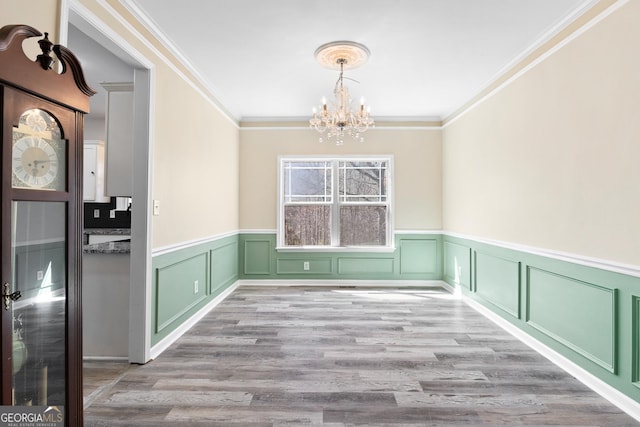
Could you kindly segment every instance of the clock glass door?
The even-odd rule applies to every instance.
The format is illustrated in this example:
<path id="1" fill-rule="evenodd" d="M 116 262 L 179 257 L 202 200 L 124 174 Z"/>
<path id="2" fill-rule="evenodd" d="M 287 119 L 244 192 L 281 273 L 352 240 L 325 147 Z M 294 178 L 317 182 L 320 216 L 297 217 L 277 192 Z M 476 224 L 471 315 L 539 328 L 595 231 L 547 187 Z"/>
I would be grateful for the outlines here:
<path id="1" fill-rule="evenodd" d="M 14 301 L 9 300 L 3 308 L 12 311 L 13 349 L 13 405 L 65 405 L 65 365 L 66 273 L 66 206 L 65 202 L 13 201 L 12 206 L 12 217 L 11 248 L 12 252 L 13 288 L 5 290 L 5 294 L 13 295 Z"/>
<path id="2" fill-rule="evenodd" d="M 67 332 L 69 293 L 69 252 L 70 195 L 68 188 L 69 143 L 67 131 L 73 128 L 73 113 L 44 101 L 34 101 L 32 97 L 16 95 L 5 89 L 6 104 L 14 107 L 6 117 L 11 126 L 5 127 L 5 153 L 10 154 L 10 162 L 5 162 L 8 188 L 4 190 L 2 227 L 4 253 L 8 258 L 3 274 L 1 303 L 3 344 L 3 358 L 9 362 L 3 365 L 3 404 L 19 406 L 47 406 L 66 407 L 68 394 L 68 336 Z"/>

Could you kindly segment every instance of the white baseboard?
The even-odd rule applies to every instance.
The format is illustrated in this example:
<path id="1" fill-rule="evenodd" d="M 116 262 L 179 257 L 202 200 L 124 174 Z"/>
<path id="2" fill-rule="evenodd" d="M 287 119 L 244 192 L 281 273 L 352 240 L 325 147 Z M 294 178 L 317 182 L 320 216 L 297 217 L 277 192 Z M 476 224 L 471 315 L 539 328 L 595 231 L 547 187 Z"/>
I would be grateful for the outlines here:
<path id="1" fill-rule="evenodd" d="M 215 307 L 219 304 L 239 286 L 238 280 L 232 285 L 230 286 L 217 296 L 210 302 L 206 306 L 201 309 L 185 322 L 173 331 L 150 349 L 150 356 L 151 360 L 156 358 L 171 345 L 176 341 L 193 326 Z"/>
<path id="2" fill-rule="evenodd" d="M 238 280 L 239 286 L 270 286 L 287 287 L 298 286 L 321 287 L 384 287 L 388 288 L 401 287 L 442 287 L 442 280 L 341 280 L 343 279 L 327 280 L 299 279 L 291 280 L 275 279 L 273 280 Z"/>
<path id="3" fill-rule="evenodd" d="M 595 392 L 640 422 L 640 403 L 629 397 L 590 373 L 554 350 L 537 340 L 484 306 L 471 298 L 463 295 L 458 287 L 454 287 L 443 281 L 442 286 L 449 291 L 460 296 L 465 303 L 509 333 L 573 376 Z"/>

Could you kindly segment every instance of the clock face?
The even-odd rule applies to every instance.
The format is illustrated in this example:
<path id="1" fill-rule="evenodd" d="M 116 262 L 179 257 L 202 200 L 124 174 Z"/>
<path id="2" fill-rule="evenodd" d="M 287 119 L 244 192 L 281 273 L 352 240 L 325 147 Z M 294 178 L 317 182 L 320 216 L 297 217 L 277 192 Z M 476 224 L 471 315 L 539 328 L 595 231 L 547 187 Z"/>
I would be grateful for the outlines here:
<path id="1" fill-rule="evenodd" d="M 60 138 L 60 130 L 56 121 L 47 112 L 37 109 L 27 110 L 21 117 L 18 127 L 13 129 L 12 166 L 13 177 L 12 182 L 14 188 L 22 188 L 65 191 L 64 171 L 65 167 L 65 141 Z"/>
<path id="2" fill-rule="evenodd" d="M 21 138 L 14 144 L 13 151 L 13 171 L 16 177 L 23 183 L 30 187 L 37 188 L 42 188 L 51 184 L 57 176 L 59 167 L 58 162 L 58 156 L 52 146 L 45 140 L 41 138 L 33 136 L 26 136 Z"/>

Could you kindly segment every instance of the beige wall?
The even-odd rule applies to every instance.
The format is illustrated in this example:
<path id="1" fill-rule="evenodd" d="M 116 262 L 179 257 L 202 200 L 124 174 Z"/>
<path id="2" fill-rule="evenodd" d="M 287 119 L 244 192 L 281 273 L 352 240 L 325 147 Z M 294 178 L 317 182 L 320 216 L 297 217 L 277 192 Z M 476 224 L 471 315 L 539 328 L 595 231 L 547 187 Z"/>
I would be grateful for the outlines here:
<path id="1" fill-rule="evenodd" d="M 377 129 L 366 132 L 363 144 L 346 138 L 343 146 L 337 147 L 334 142 L 318 143 L 319 133 L 309 129 L 258 129 L 242 129 L 240 137 L 240 229 L 245 230 L 275 230 L 277 210 L 277 160 L 279 155 L 325 155 L 374 154 L 394 156 L 395 176 L 395 211 L 394 216 L 396 230 L 438 230 L 442 227 L 441 210 L 441 158 L 442 154 L 441 133 L 440 129 Z"/>
<path id="2" fill-rule="evenodd" d="M 549 57 L 527 73 L 444 129 L 443 136 L 443 206 L 444 228 L 449 231 L 565 252 L 627 264 L 640 265 L 640 109 L 640 1 L 631 1 Z"/>
<path id="3" fill-rule="evenodd" d="M 49 38 L 53 43 L 58 43 L 59 25 L 59 1 L 50 0 L 46 1 L 38 0 L 0 0 L 0 27 L 7 25 L 22 24 L 31 26 L 42 33 L 46 32 L 49 33 Z M 36 56 L 41 53 L 37 43 L 38 38 L 33 38 L 24 44 L 25 51 L 27 56 L 35 60 Z"/>
<path id="4" fill-rule="evenodd" d="M 239 194 L 238 175 L 238 129 L 182 80 L 166 69 L 158 70 L 157 80 L 164 83 L 156 85 L 157 103 L 155 107 L 155 133 L 153 153 L 153 198 L 160 201 L 160 215 L 153 217 L 153 241 L 154 247 L 207 237 L 238 230 L 238 198 Z"/>

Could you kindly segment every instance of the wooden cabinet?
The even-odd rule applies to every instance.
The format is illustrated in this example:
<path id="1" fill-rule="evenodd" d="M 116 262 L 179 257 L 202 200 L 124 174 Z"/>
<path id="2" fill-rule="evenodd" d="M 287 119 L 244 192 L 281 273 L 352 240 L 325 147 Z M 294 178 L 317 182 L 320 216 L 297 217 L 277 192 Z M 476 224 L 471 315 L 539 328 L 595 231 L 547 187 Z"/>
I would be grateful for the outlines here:
<path id="1" fill-rule="evenodd" d="M 130 197 L 132 193 L 132 169 L 133 147 L 133 108 L 134 104 L 133 91 L 133 83 L 101 83 L 107 92 L 106 133 L 106 193 L 110 196 L 123 196 Z"/>
<path id="2" fill-rule="evenodd" d="M 105 145 L 103 141 L 94 140 L 84 141 L 83 188 L 83 200 L 86 201 L 100 203 L 105 203 L 110 201 L 110 197 L 105 194 Z"/>

